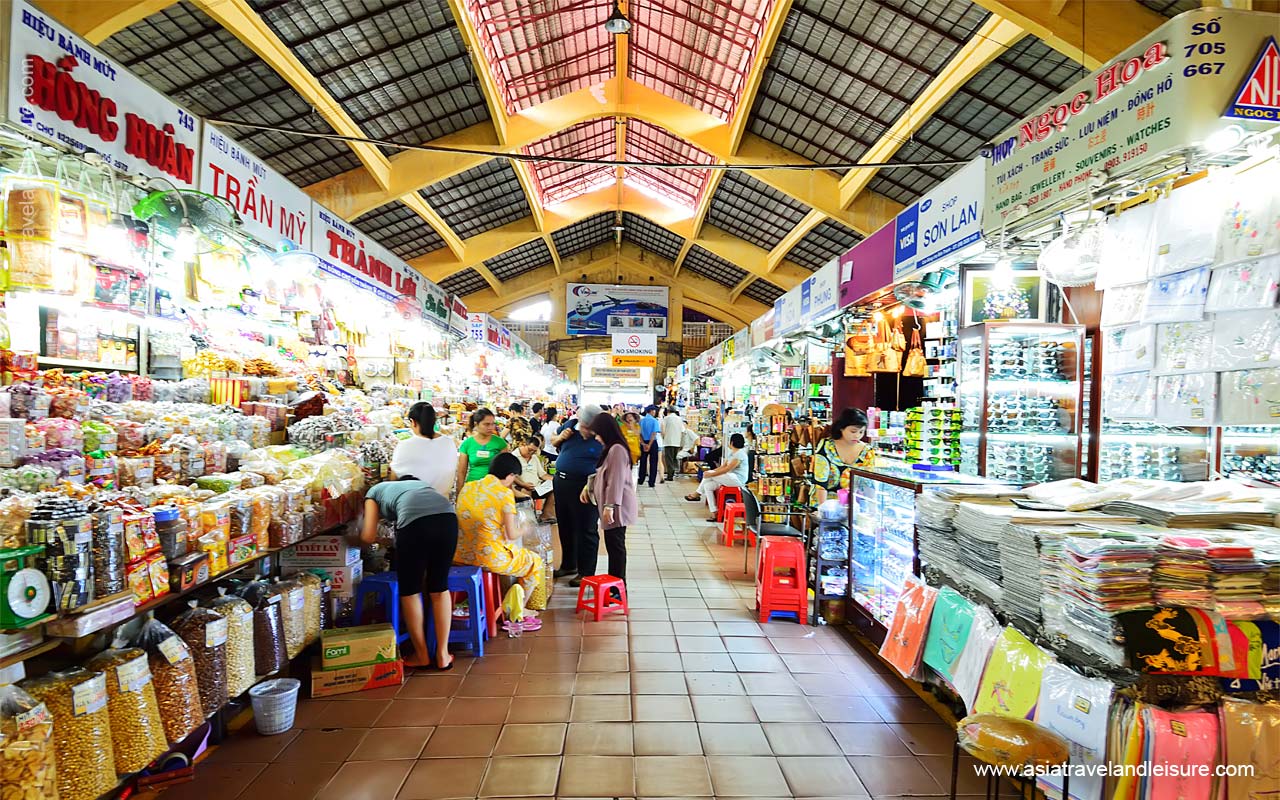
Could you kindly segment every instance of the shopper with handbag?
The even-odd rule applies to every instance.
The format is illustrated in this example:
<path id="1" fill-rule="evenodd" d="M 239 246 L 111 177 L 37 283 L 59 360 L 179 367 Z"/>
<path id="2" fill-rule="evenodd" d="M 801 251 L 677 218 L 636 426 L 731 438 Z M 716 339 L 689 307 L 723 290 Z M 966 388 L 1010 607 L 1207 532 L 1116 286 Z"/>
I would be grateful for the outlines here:
<path id="1" fill-rule="evenodd" d="M 608 559 L 608 575 L 626 580 L 626 531 L 628 526 L 634 525 L 638 517 L 636 482 L 633 478 L 631 452 L 621 430 L 611 416 L 602 414 L 593 419 L 587 430 L 602 444 L 602 452 L 597 463 L 597 471 L 590 483 L 594 495 L 593 499 L 598 509 L 600 521 L 599 530 L 587 533 L 582 539 L 578 559 L 579 577 L 588 577 L 596 573 L 600 533 L 603 533 Z"/>

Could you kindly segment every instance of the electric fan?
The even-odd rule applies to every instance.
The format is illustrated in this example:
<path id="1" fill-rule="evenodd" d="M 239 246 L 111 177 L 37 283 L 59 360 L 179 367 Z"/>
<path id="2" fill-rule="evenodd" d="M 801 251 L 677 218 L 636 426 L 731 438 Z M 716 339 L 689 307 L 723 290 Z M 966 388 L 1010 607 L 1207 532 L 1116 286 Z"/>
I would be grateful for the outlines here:
<path id="1" fill-rule="evenodd" d="M 915 310 L 935 310 L 946 297 L 942 292 L 944 286 L 952 273 L 948 270 L 940 270 L 924 276 L 920 281 L 907 281 L 897 284 L 894 288 L 893 293 L 895 298 L 909 308 Z"/>
<path id="2" fill-rule="evenodd" d="M 191 190 L 169 189 L 149 193 L 133 206 L 133 215 L 137 218 L 146 221 L 162 242 L 166 242 L 177 251 L 185 251 L 185 255 L 198 255 L 210 253 L 240 242 L 235 232 L 239 223 L 238 214 L 224 201 L 211 195 Z"/>
<path id="3" fill-rule="evenodd" d="M 1078 287 L 1094 283 L 1099 271 L 1105 234 L 1101 225 L 1095 223 L 1092 218 L 1074 230 L 1066 231 L 1047 245 L 1040 254 L 1037 263 L 1038 269 L 1047 281 L 1060 287 Z"/>

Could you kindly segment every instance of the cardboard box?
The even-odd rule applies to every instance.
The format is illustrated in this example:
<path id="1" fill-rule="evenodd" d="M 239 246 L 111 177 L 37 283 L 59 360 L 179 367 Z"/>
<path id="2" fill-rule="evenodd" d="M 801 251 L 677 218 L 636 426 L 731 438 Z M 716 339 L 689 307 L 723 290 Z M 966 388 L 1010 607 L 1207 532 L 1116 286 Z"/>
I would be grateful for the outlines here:
<path id="1" fill-rule="evenodd" d="M 389 663 L 397 660 L 397 634 L 388 622 L 364 626 L 324 630 L 321 639 L 322 666 L 324 671 Z"/>
<path id="2" fill-rule="evenodd" d="M 403 662 L 399 660 L 384 664 L 329 670 L 322 669 L 321 659 L 313 659 L 311 681 L 311 696 L 315 698 L 370 690 L 401 685 L 404 680 Z"/>
<path id="3" fill-rule="evenodd" d="M 321 535 L 282 550 L 280 554 L 280 562 L 282 566 L 299 566 L 336 567 L 349 566 L 360 561 L 360 548 L 350 545 L 344 535 Z"/>
<path id="4" fill-rule="evenodd" d="M 309 570 L 320 570 L 328 574 L 332 580 L 331 591 L 334 598 L 353 599 L 363 576 L 363 570 L 362 563 L 358 561 L 352 565 L 340 567 L 330 566 L 289 565 L 282 563 L 282 574 L 290 575 Z"/>

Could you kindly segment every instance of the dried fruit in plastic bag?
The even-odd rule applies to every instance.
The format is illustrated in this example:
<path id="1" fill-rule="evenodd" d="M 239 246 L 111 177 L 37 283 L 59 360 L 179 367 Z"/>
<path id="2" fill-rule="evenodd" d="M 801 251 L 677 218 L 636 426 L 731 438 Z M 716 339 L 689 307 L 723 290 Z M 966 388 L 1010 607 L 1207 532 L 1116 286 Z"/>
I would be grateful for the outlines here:
<path id="1" fill-rule="evenodd" d="M 229 701 L 226 652 L 229 624 L 227 619 L 210 609 L 198 607 L 196 601 L 189 601 L 189 609 L 173 621 L 173 628 L 187 645 L 193 657 L 204 716 L 208 717 L 215 713 Z"/>
<path id="2" fill-rule="evenodd" d="M 256 675 L 266 675 L 279 671 L 287 662 L 282 612 L 280 608 L 282 595 L 277 586 L 260 581 L 255 581 L 246 585 L 241 591 L 241 595 L 254 609 L 254 646 Z"/>
<path id="3" fill-rule="evenodd" d="M 56 753 L 52 715 L 46 706 L 15 685 L 0 686 L 0 800 L 58 800 Z"/>

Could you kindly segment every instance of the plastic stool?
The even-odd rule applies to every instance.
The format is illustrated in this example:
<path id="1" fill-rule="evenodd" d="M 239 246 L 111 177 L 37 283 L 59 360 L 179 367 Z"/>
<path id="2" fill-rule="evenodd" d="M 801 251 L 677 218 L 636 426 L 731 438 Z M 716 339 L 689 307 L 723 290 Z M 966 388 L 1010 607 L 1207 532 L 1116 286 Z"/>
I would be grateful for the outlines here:
<path id="1" fill-rule="evenodd" d="M 387 620 L 396 632 L 398 643 L 406 641 L 409 637 L 401 624 L 398 588 L 398 578 L 395 572 L 384 572 L 370 575 L 362 579 L 358 586 L 356 594 L 354 615 L 357 625 L 367 624 L 363 616 L 366 594 L 378 595 L 377 603 L 386 608 Z"/>
<path id="2" fill-rule="evenodd" d="M 745 519 L 745 507 L 742 503 L 731 502 L 726 503 L 724 510 L 724 522 L 722 530 L 722 545 L 733 547 L 738 541 L 749 540 L 752 546 L 757 541 L 754 533 L 746 528 Z M 742 533 L 738 532 L 738 522 L 742 522 Z"/>
<path id="3" fill-rule="evenodd" d="M 762 536 L 759 551 L 759 567 L 756 578 L 756 597 L 759 623 L 768 622 L 772 613 L 794 613 L 798 622 L 803 622 L 807 615 L 808 598 L 807 593 L 804 546 L 801 540 L 792 537 L 776 536 Z"/>
<path id="4" fill-rule="evenodd" d="M 732 499 L 739 504 L 743 504 L 742 491 L 740 487 L 726 486 L 720 486 L 715 490 L 716 518 L 718 522 L 723 521 L 725 503 Z"/>
<path id="5" fill-rule="evenodd" d="M 498 623 L 505 614 L 502 604 L 503 596 L 499 574 L 484 571 L 485 606 L 487 622 L 486 634 L 488 639 L 497 637 Z"/>
<path id="6" fill-rule="evenodd" d="M 466 594 L 469 614 L 465 621 L 455 616 L 451 622 L 449 643 L 467 644 L 477 658 L 483 657 L 487 626 L 486 606 L 483 571 L 480 567 L 468 566 L 454 566 L 449 569 L 448 590 L 454 594 Z M 424 614 L 429 651 L 434 653 L 437 647 L 437 639 L 428 598 L 424 595 Z"/>
<path id="7" fill-rule="evenodd" d="M 592 613 L 595 621 L 601 621 L 605 613 L 621 610 L 625 614 L 629 614 L 625 585 L 622 579 L 608 575 L 595 575 L 584 578 L 581 583 L 575 613 L 586 610 Z M 619 599 L 613 599 L 610 590 L 614 588 L 619 590 Z M 589 588 L 593 591 L 591 597 L 586 596 Z"/>

